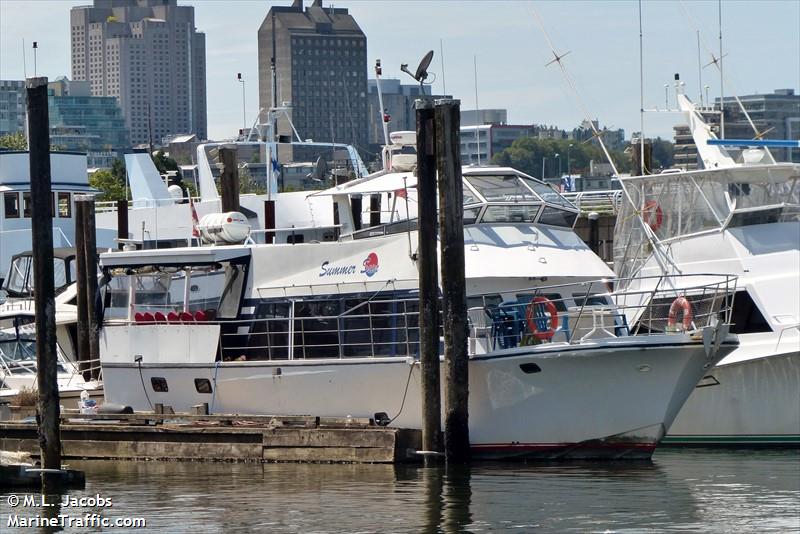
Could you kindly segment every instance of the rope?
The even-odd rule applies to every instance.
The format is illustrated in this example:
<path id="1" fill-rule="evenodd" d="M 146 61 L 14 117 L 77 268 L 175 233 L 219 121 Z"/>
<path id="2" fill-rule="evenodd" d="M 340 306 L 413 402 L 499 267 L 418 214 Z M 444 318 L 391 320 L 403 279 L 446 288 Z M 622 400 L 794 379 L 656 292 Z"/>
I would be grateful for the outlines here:
<path id="1" fill-rule="evenodd" d="M 410 382 L 414 367 L 413 361 L 410 365 L 409 375 L 408 376 L 407 381 L 400 408 L 397 414 L 388 421 L 387 426 L 399 417 L 403 410 Z"/>

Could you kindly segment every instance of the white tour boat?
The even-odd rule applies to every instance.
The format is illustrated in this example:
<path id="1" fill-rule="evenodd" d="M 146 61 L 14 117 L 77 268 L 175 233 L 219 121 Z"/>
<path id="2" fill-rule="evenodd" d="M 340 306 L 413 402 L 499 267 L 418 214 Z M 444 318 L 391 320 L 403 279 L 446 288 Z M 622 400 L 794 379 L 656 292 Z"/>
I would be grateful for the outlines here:
<path id="1" fill-rule="evenodd" d="M 342 236 L 335 242 L 234 245 L 119 252 L 100 255 L 100 264 L 106 278 L 101 360 L 107 401 L 147 411 L 158 402 L 182 411 L 205 402 L 215 413 L 292 414 L 368 417 L 400 427 L 420 427 L 417 237 L 415 220 L 398 220 L 356 231 L 348 198 L 368 194 L 414 204 L 416 179 L 412 172 L 383 172 L 327 191 L 339 207 Z M 478 457 L 607 458 L 649 458 L 690 392 L 710 367 L 737 345 L 727 331 L 727 300 L 733 283 L 731 277 L 703 277 L 702 284 L 677 294 L 666 285 L 657 294 L 673 299 L 684 295 L 698 309 L 690 328 L 671 327 L 670 318 L 649 313 L 649 335 L 633 336 L 626 324 L 624 310 L 613 305 L 606 282 L 613 275 L 571 229 L 578 211 L 544 183 L 509 168 L 464 168 L 466 274 L 470 322 L 470 436 L 473 453 Z"/>
<path id="2" fill-rule="evenodd" d="M 704 377 L 676 419 L 665 440 L 666 444 L 800 446 L 800 238 L 800 164 L 774 163 L 762 149 L 746 149 L 737 155 L 707 141 L 717 139 L 693 104 L 679 90 L 678 103 L 685 114 L 705 169 L 687 172 L 671 170 L 656 175 L 621 178 L 625 193 L 615 232 L 615 270 L 624 280 L 622 289 L 644 291 L 654 287 L 654 274 L 726 273 L 738 276 L 738 286 L 733 301 L 733 333 L 737 333 L 741 344 Z"/>

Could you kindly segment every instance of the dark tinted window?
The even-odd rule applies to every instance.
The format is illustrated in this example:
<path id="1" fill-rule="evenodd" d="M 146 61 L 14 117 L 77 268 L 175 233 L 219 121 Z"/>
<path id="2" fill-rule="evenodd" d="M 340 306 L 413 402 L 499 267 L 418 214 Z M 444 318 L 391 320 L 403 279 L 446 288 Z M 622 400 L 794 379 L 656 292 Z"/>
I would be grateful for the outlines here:
<path id="1" fill-rule="evenodd" d="M 573 212 L 569 212 L 551 207 L 545 207 L 539 218 L 539 223 L 557 226 L 567 227 L 571 228 L 576 220 L 577 214 Z"/>
<path id="2" fill-rule="evenodd" d="M 766 332 L 770 332 L 772 329 L 757 306 L 747 291 L 737 291 L 734 297 L 731 332 L 738 334 Z"/>
<path id="3" fill-rule="evenodd" d="M 197 392 L 204 394 L 211 394 L 213 392 L 211 383 L 209 379 L 201 378 L 195 378 L 194 381 L 195 387 Z"/>
<path id="4" fill-rule="evenodd" d="M 166 379 L 162 377 L 151 377 L 151 382 L 152 388 L 154 392 L 168 392 L 168 385 Z"/>
<path id="5" fill-rule="evenodd" d="M 11 193 L 4 193 L 4 208 L 5 218 L 18 218 L 20 214 L 19 203 L 19 197 L 18 193 L 15 192 Z"/>

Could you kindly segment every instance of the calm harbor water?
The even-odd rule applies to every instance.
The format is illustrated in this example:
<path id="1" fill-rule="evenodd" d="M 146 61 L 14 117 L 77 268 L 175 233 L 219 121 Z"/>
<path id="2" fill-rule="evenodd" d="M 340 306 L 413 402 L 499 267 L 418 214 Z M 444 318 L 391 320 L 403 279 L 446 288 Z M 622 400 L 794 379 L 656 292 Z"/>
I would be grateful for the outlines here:
<path id="1" fill-rule="evenodd" d="M 800 451 L 740 451 L 664 449 L 657 452 L 652 463 L 540 465 L 484 464 L 449 471 L 405 466 L 123 462 L 72 462 L 70 466 L 86 471 L 87 489 L 68 493 L 73 498 L 100 496 L 113 501 L 112 507 L 61 507 L 59 513 L 80 516 L 94 512 L 106 517 L 144 517 L 149 531 L 168 533 L 296 532 L 317 533 L 493 532 L 506 530 L 516 532 L 800 532 Z M 7 527 L 9 513 L 32 517 L 38 509 L 8 506 L 8 493 L 0 493 L 0 532 L 44 530 Z M 100 529 L 66 528 L 64 532 L 86 532 Z M 129 529 L 107 527 L 106 532 L 121 532 Z"/>

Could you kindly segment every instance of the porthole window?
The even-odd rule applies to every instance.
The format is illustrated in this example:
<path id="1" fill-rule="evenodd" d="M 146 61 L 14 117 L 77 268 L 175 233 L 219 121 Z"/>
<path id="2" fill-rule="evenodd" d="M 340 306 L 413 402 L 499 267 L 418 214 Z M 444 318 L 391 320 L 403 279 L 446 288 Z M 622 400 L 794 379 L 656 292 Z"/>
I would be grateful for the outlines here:
<path id="1" fill-rule="evenodd" d="M 209 379 L 201 378 L 195 378 L 194 381 L 195 387 L 197 392 L 203 394 L 211 394 L 213 391 L 211 383 Z"/>
<path id="2" fill-rule="evenodd" d="M 541 372 L 541 368 L 537 364 L 532 362 L 520 364 L 520 368 L 524 373 L 528 374 L 532 374 Z"/>
<path id="3" fill-rule="evenodd" d="M 151 385 L 154 392 L 168 392 L 168 385 L 166 379 L 162 377 L 151 377 Z"/>

